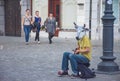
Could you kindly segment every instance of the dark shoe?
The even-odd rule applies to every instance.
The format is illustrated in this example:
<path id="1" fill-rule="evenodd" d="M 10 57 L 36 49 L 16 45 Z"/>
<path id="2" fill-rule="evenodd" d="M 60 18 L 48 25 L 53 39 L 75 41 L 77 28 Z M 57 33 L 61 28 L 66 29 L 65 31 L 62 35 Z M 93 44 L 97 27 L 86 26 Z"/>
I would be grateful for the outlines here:
<path id="1" fill-rule="evenodd" d="M 58 75 L 61 76 L 68 75 L 68 72 L 62 71 L 58 71 Z"/>
<path id="2" fill-rule="evenodd" d="M 49 44 L 52 44 L 52 40 L 51 41 L 50 39 Z"/>
<path id="3" fill-rule="evenodd" d="M 29 45 L 28 41 L 27 43 L 26 41 L 26 45 Z"/>

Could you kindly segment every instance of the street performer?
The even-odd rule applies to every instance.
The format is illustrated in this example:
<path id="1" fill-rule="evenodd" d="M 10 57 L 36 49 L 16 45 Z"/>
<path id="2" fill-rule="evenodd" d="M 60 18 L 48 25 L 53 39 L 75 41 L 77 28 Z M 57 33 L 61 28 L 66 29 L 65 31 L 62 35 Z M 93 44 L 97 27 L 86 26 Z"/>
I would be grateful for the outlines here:
<path id="1" fill-rule="evenodd" d="M 74 77 L 78 77 L 79 76 L 78 67 L 78 63 L 89 63 L 91 59 L 91 46 L 90 39 L 87 37 L 86 32 L 87 31 L 89 31 L 89 29 L 85 28 L 85 23 L 83 27 L 82 25 L 82 27 L 77 25 L 74 23 L 75 24 L 75 28 L 77 32 L 77 34 L 76 38 L 78 43 L 78 47 L 77 47 L 75 51 L 74 49 L 74 53 L 66 52 L 63 53 L 62 64 L 61 70 L 59 72 L 58 70 L 58 75 L 63 76 L 64 75 L 68 75 L 69 66 L 68 68 L 69 65 L 69 61 L 70 59 L 71 67 L 73 74 L 70 76 Z"/>

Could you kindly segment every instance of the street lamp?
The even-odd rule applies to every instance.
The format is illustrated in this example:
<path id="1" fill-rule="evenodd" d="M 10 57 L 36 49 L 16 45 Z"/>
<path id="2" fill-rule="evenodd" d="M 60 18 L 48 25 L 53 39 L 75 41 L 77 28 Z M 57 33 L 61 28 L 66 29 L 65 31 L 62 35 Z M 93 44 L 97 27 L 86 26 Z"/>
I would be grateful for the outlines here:
<path id="1" fill-rule="evenodd" d="M 98 64 L 98 71 L 105 72 L 114 72 L 119 71 L 119 66 L 113 61 L 117 58 L 113 56 L 113 49 L 114 43 L 113 45 L 114 39 L 113 41 L 114 37 L 113 33 L 114 34 L 113 32 L 114 28 L 113 29 L 114 25 L 114 23 L 115 17 L 113 15 L 112 4 L 113 6 L 113 0 L 105 0 L 105 7 L 104 16 L 102 17 L 103 25 L 103 56 L 99 58 L 102 59 L 102 62 Z"/>

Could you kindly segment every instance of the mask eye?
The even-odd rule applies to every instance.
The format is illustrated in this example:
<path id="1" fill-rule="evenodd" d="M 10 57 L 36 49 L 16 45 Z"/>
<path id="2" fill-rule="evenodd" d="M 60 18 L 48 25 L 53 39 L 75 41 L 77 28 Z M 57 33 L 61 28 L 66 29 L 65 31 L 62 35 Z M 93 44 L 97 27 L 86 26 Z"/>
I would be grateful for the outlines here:
<path id="1" fill-rule="evenodd" d="M 79 37 L 76 37 L 76 40 L 79 40 Z"/>

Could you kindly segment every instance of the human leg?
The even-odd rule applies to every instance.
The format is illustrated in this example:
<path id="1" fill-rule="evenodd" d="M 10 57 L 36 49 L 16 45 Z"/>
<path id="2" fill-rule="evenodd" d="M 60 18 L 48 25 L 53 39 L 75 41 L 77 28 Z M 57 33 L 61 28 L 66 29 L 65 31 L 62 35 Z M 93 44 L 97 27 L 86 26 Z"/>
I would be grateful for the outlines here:
<path id="1" fill-rule="evenodd" d="M 49 34 L 48 39 L 49 37 L 49 42 L 51 45 L 52 41 L 52 34 L 51 33 L 47 33 Z"/>
<path id="2" fill-rule="evenodd" d="M 73 73 L 73 76 L 79 75 L 78 67 L 78 63 L 89 63 L 89 61 L 85 56 L 78 54 L 74 54 L 70 56 L 70 60 Z"/>
<path id="3" fill-rule="evenodd" d="M 28 26 L 24 26 L 25 37 L 25 41 L 28 42 L 29 38 L 29 27 Z"/>
<path id="4" fill-rule="evenodd" d="M 69 56 L 72 54 L 68 52 L 64 52 L 63 55 L 62 61 L 62 65 L 61 70 L 63 71 L 59 71 L 58 74 L 61 75 L 68 75 L 68 73 L 69 67 L 68 69 L 69 63 Z"/>

